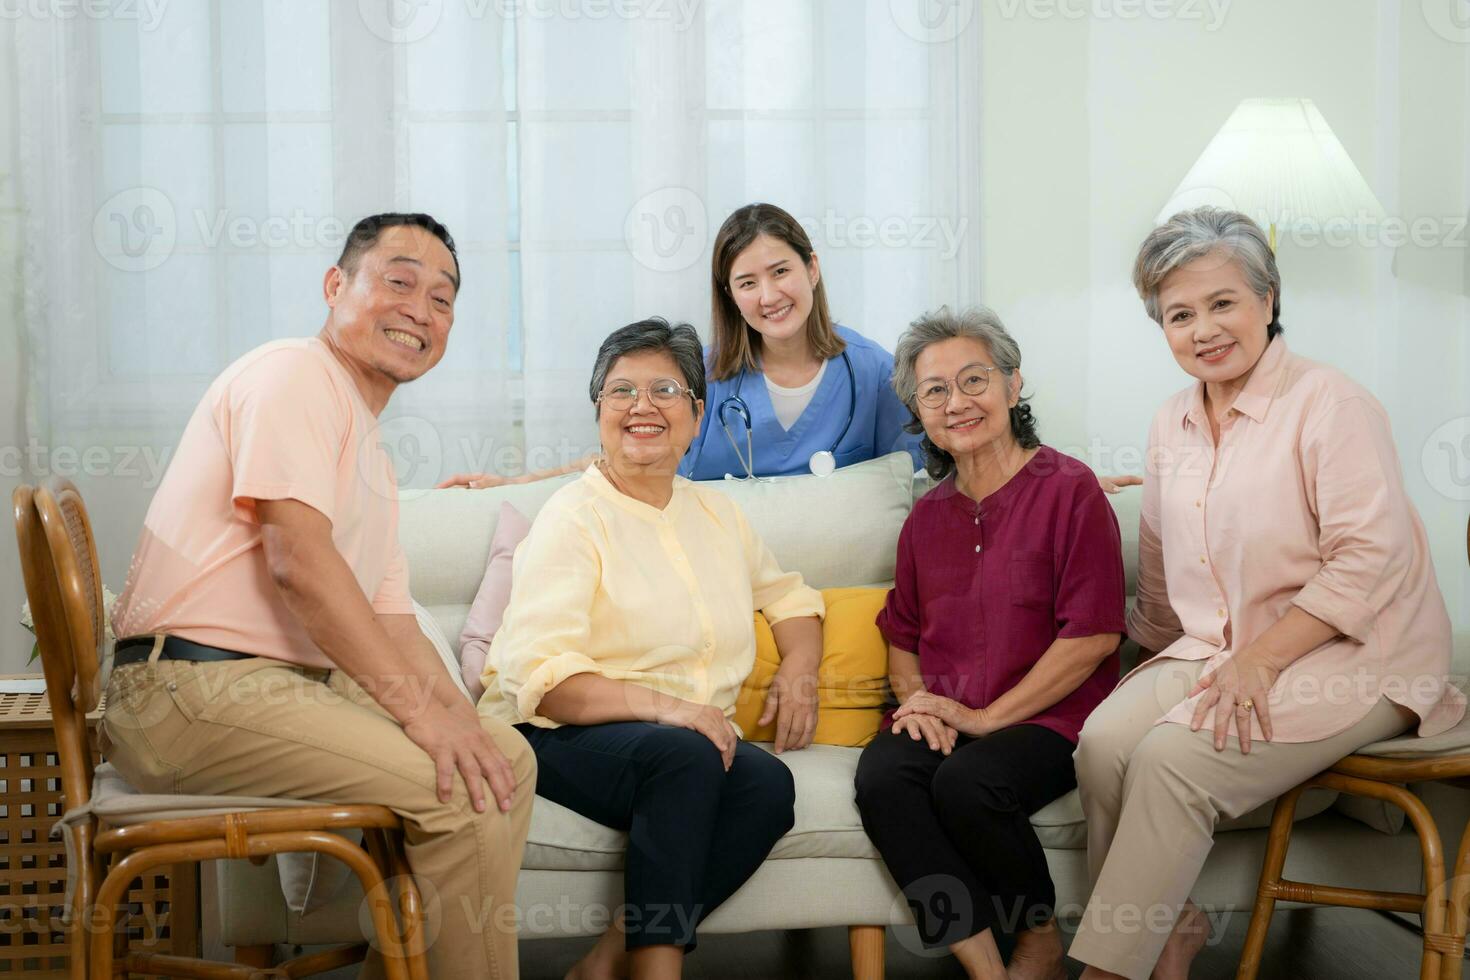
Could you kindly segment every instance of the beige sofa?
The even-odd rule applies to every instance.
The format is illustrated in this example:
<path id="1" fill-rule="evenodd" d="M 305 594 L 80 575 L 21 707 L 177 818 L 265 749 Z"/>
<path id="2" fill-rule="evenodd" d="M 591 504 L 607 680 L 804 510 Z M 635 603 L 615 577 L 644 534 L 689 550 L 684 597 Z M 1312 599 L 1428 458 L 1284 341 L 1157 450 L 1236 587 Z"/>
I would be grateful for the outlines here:
<path id="1" fill-rule="evenodd" d="M 858 749 L 815 746 L 782 756 L 794 773 L 797 793 L 795 826 L 752 879 L 709 919 L 704 930 L 714 933 L 830 926 L 907 926 L 906 905 L 861 827 L 852 796 Z M 738 500 L 783 567 L 799 570 L 817 588 L 890 582 L 898 532 L 915 496 L 928 486 L 912 478 L 908 456 L 899 454 L 842 470 L 831 478 L 801 477 L 762 483 L 728 482 L 719 485 Z M 413 592 L 446 637 L 456 637 L 479 584 L 501 502 L 508 500 L 530 517 L 567 478 L 493 490 L 405 492 L 401 508 L 401 537 L 409 559 Z M 538 798 L 517 892 L 524 939 L 598 934 L 621 901 L 622 835 Z M 1420 889 L 1418 843 L 1410 831 L 1386 832 L 1398 825 L 1380 806 L 1353 805 L 1351 817 L 1327 795 L 1303 805 L 1286 870 L 1292 878 L 1404 891 Z M 277 867 L 233 863 L 218 873 L 218 908 L 205 927 L 227 946 L 340 942 L 358 935 L 358 895 L 319 879 L 307 911 L 291 911 L 282 899 Z M 1264 845 L 1265 811 L 1222 833 L 1194 893 L 1196 901 L 1227 914 L 1249 915 Z M 1047 853 L 1062 915 L 1078 916 L 1086 900 L 1085 827 L 1075 791 L 1040 810 L 1032 819 Z M 1452 848 L 1469 810 L 1464 792 L 1433 786 L 1425 787 Z M 1122 531 L 1130 592 L 1135 577 L 1137 490 L 1112 497 Z M 858 928 L 853 934 L 869 944 L 882 933 Z"/>

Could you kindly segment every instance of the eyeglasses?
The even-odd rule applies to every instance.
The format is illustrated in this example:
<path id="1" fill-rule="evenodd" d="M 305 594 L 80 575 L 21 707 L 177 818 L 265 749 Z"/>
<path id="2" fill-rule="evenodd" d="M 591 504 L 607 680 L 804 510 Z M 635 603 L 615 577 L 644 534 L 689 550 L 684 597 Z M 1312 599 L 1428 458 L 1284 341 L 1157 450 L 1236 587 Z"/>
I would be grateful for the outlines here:
<path id="1" fill-rule="evenodd" d="M 640 392 L 647 392 L 650 402 L 657 407 L 666 408 L 673 407 L 686 395 L 692 396 L 693 392 L 673 379 L 665 378 L 656 380 L 646 387 L 638 387 L 627 381 L 616 380 L 599 394 L 597 401 L 601 403 L 605 402 L 612 407 L 619 410 L 631 409 L 637 402 Z"/>
<path id="2" fill-rule="evenodd" d="M 965 395 L 979 396 L 987 390 L 991 373 L 997 368 L 978 363 L 973 363 L 962 368 L 953 381 Z M 935 378 L 926 380 L 920 383 L 916 395 L 919 403 L 930 408 L 939 408 L 947 403 L 951 395 L 952 389 L 950 381 Z"/>

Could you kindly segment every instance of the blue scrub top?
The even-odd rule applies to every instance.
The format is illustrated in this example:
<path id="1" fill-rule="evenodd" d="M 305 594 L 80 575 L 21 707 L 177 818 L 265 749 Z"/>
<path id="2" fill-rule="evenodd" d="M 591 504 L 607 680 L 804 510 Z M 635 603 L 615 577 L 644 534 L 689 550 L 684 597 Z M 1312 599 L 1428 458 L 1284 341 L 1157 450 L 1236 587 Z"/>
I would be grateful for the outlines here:
<path id="1" fill-rule="evenodd" d="M 852 402 L 849 376 L 840 355 L 831 359 L 821 382 L 806 408 L 789 431 L 776 418 L 763 374 L 747 370 L 738 390 L 752 418 L 751 444 L 756 476 L 802 475 L 810 473 L 809 458 L 817 451 L 830 450 L 846 423 Z M 891 388 L 893 356 L 879 344 L 840 324 L 834 327 L 846 342 L 857 393 L 852 423 L 835 452 L 838 468 L 899 451 L 908 451 L 918 469 L 923 467 L 919 435 L 907 434 L 902 427 L 913 417 Z M 718 480 L 728 474 L 745 477 L 746 431 L 743 421 L 733 410 L 726 413 L 730 433 L 739 449 L 737 457 L 720 423 L 719 405 L 735 393 L 739 375 L 723 380 L 709 382 L 702 428 L 681 462 L 679 474 L 692 480 Z"/>

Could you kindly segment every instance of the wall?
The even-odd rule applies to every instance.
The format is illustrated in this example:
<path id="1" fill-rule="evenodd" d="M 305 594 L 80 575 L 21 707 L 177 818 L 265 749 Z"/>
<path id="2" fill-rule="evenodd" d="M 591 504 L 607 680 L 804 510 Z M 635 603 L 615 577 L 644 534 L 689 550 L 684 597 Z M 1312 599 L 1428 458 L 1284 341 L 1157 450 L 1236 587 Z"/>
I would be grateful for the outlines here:
<path id="1" fill-rule="evenodd" d="M 1453 483 L 1451 463 L 1470 478 L 1470 401 L 1470 303 L 1467 299 L 1467 143 L 1470 133 L 1470 43 L 1436 34 L 1417 1 L 1319 0 L 1217 2 L 1218 18 L 1207 4 L 1161 1 L 1150 7 L 1175 16 L 1121 18 L 1137 5 L 1109 0 L 983 4 L 983 297 L 1014 328 L 1026 354 L 1025 367 L 1046 441 L 1084 453 L 1100 468 L 1138 471 L 1148 422 L 1162 399 L 1187 384 L 1128 282 L 1133 255 L 1176 185 L 1241 98 L 1300 95 L 1314 100 L 1393 219 L 1434 219 L 1435 245 L 1337 247 L 1289 237 L 1277 249 L 1283 280 L 1283 318 L 1292 350 L 1343 368 L 1379 395 L 1392 416 L 1406 480 L 1431 536 L 1439 579 L 1458 629 L 1470 629 L 1470 577 L 1464 552 L 1468 489 Z"/>
<path id="2" fill-rule="evenodd" d="M 16 134 L 17 116 L 13 21 L 0 18 L 0 447 L 19 447 L 25 443 L 22 335 L 21 331 L 21 223 L 18 208 Z M 22 672 L 31 648 L 31 637 L 17 623 L 17 615 L 24 593 L 9 514 L 8 495 L 18 479 L 6 468 L 0 475 L 0 488 L 7 501 L 4 528 L 0 530 L 0 673 Z"/>

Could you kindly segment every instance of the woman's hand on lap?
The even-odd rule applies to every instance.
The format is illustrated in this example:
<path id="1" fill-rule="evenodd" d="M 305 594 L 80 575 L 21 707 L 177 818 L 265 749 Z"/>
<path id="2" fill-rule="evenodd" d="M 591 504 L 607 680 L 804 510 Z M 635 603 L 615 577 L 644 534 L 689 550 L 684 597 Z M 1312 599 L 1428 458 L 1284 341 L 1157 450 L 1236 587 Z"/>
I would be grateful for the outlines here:
<path id="1" fill-rule="evenodd" d="M 726 772 L 731 767 L 739 738 L 733 726 L 722 711 L 712 705 L 703 705 L 677 698 L 662 698 L 664 703 L 655 720 L 661 724 L 690 729 L 704 735 L 719 749 Z"/>
<path id="2" fill-rule="evenodd" d="M 1251 746 L 1251 728 L 1249 716 L 1253 711 L 1259 720 L 1263 737 L 1269 742 L 1273 736 L 1268 700 L 1270 692 L 1282 670 L 1256 647 L 1247 647 L 1201 677 L 1190 693 L 1190 697 L 1203 693 L 1196 707 L 1191 723 L 1191 731 L 1199 731 L 1213 712 L 1214 744 L 1216 751 L 1224 751 L 1233 715 L 1235 719 L 1241 753 L 1249 754 Z M 1240 704 L 1250 700 L 1250 709 Z"/>
<path id="3" fill-rule="evenodd" d="M 926 691 L 920 691 L 909 698 L 895 713 L 894 721 L 914 715 L 926 715 L 937 719 L 956 731 L 974 737 L 979 737 L 990 733 L 996 729 L 984 709 L 972 709 L 954 700 Z"/>
<path id="4" fill-rule="evenodd" d="M 951 727 L 933 716 L 921 714 L 911 714 L 894 721 L 892 728 L 893 734 L 903 734 L 907 732 L 914 741 L 927 741 L 931 750 L 940 752 L 945 755 L 950 755 L 957 741 L 957 732 Z"/>

